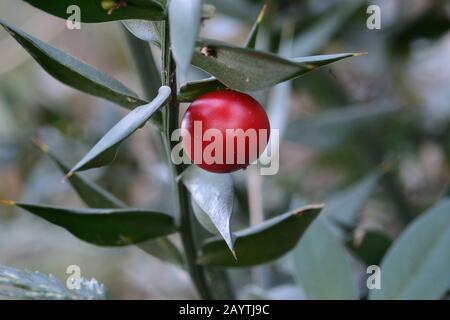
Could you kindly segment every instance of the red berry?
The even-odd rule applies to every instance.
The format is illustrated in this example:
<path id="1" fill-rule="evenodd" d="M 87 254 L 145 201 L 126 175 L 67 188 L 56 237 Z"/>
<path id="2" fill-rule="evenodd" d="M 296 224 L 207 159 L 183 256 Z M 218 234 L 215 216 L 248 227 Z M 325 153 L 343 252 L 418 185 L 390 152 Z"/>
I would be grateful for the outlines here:
<path id="1" fill-rule="evenodd" d="M 193 163 L 205 170 L 218 173 L 232 172 L 246 167 L 257 159 L 264 150 L 270 135 L 270 124 L 266 113 L 262 106 L 249 95 L 231 90 L 219 90 L 202 95 L 190 105 L 183 117 L 181 126 L 183 143 L 184 150 Z"/>

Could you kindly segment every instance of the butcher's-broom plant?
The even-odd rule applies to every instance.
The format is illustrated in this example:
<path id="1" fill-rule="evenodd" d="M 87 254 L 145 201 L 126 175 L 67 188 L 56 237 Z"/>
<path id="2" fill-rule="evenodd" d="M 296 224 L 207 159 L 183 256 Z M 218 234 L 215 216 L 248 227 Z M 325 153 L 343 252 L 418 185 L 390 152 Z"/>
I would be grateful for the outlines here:
<path id="1" fill-rule="evenodd" d="M 291 57 L 287 54 L 289 50 L 282 43 L 279 55 L 255 49 L 258 32 L 267 8 L 263 7 L 255 22 L 246 42 L 241 47 L 216 40 L 197 38 L 202 21 L 211 17 L 212 8 L 198 0 L 66 0 L 54 1 L 24 0 L 37 8 L 64 19 L 68 19 L 67 8 L 72 5 L 79 6 L 83 23 L 95 23 L 120 21 L 145 94 L 142 98 L 121 83 L 101 71 L 42 41 L 4 21 L 0 21 L 4 29 L 51 75 L 60 81 L 81 91 L 110 101 L 130 110 L 128 114 L 106 133 L 76 165 L 70 167 L 42 141 L 36 139 L 35 143 L 63 172 L 67 181 L 89 208 L 69 208 L 4 200 L 3 204 L 17 206 L 65 229 L 80 239 L 98 246 L 123 246 L 136 245 L 151 255 L 187 270 L 200 296 L 206 299 L 235 297 L 225 268 L 238 268 L 258 266 L 281 257 L 293 249 L 323 208 L 322 204 L 304 205 L 245 229 L 236 231 L 231 230 L 230 222 L 234 201 L 233 181 L 228 173 L 212 173 L 194 165 L 176 164 L 172 161 L 172 152 L 176 145 L 171 136 L 180 126 L 180 103 L 196 101 L 211 92 L 238 92 L 248 93 L 264 90 L 301 76 L 322 66 L 358 55 L 358 53 L 341 53 L 328 55 Z M 149 122 L 165 149 L 166 163 L 170 171 L 175 212 L 157 212 L 143 208 L 132 208 L 83 176 L 79 172 L 108 165 L 113 161 L 122 142 Z M 20 274 L 13 269 L 1 269 L 0 284 L 11 284 L 26 291 L 25 297 L 59 298 L 63 299 L 104 298 L 103 288 L 97 285 L 83 285 L 83 292 L 77 295 L 67 291 L 53 280 L 40 274 Z M 192 66 L 202 69 L 209 77 L 179 85 L 177 74 L 184 76 Z M 41 294 L 42 286 L 33 287 L 31 279 L 25 284 L 14 279 L 33 277 L 52 290 Z M 370 190 L 381 172 L 369 176 L 362 190 Z M 153 59 L 150 45 L 160 54 L 160 71 Z M 170 236 L 178 232 L 181 237 L 182 249 L 175 244 Z M 444 202 L 434 210 L 436 215 L 448 209 L 448 201 Z M 299 276 L 308 290 L 307 275 L 299 268 Z M 294 257 L 299 264 L 308 257 L 297 251 Z M 217 235 L 204 236 L 205 231 Z M 15 272 L 21 277 L 12 277 Z M 327 238 L 320 237 L 319 243 Z M 221 112 L 216 117 L 223 117 Z"/>

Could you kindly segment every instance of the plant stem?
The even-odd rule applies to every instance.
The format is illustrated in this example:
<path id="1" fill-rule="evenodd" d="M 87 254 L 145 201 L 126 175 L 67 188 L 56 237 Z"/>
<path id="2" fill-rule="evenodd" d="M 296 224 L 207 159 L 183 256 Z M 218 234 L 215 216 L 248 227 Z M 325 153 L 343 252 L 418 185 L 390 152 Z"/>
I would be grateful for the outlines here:
<path id="1" fill-rule="evenodd" d="M 217 269 L 212 270 L 206 269 L 196 263 L 197 253 L 197 246 L 194 235 L 194 229 L 191 212 L 188 192 L 183 184 L 177 178 L 183 169 L 183 165 L 175 166 L 171 161 L 171 150 L 175 143 L 171 142 L 170 136 L 173 131 L 178 128 L 179 106 L 176 97 L 177 89 L 175 64 L 170 49 L 169 28 L 165 26 L 162 31 L 161 40 L 161 73 L 157 68 L 150 49 L 149 44 L 136 38 L 125 27 L 124 29 L 129 49 L 142 85 L 145 96 L 150 100 L 156 96 L 161 83 L 170 87 L 172 91 L 172 96 L 169 102 L 162 111 L 163 115 L 160 141 L 165 152 L 165 159 L 168 163 L 172 178 L 173 190 L 175 197 L 181 236 L 185 252 L 185 260 L 194 285 L 203 299 L 211 299 L 215 297 L 222 299 L 233 299 L 233 294 L 227 276 L 223 270 Z M 211 283 L 214 283 L 214 294 L 210 291 Z"/>
<path id="2" fill-rule="evenodd" d="M 183 168 L 181 165 L 175 166 L 171 160 L 170 153 L 175 142 L 172 142 L 170 138 L 173 131 L 178 128 L 179 104 L 177 100 L 176 65 L 173 60 L 170 48 L 170 39 L 168 23 L 164 21 L 164 26 L 161 37 L 161 49 L 162 65 L 161 69 L 162 79 L 162 84 L 170 87 L 172 91 L 171 99 L 165 107 L 163 111 L 163 136 L 169 163 L 171 170 L 178 212 L 180 231 L 184 249 L 187 266 L 193 282 L 197 289 L 202 299 L 212 299 L 213 297 L 208 284 L 207 275 L 204 268 L 196 263 L 197 252 L 191 221 L 190 204 L 187 191 L 181 180 L 177 179 Z"/>

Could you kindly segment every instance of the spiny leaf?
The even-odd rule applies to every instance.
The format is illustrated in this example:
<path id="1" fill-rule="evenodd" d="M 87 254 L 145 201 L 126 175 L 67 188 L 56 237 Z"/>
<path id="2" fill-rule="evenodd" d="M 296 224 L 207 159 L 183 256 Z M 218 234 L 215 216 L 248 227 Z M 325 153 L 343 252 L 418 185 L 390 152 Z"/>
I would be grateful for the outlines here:
<path id="1" fill-rule="evenodd" d="M 254 49 L 256 45 L 257 37 L 260 25 L 262 22 L 264 18 L 267 8 L 267 3 L 265 3 L 261 9 L 260 13 L 259 13 L 257 18 L 253 25 L 249 35 L 248 36 L 247 41 L 246 39 L 245 47 L 250 49 Z"/>
<path id="2" fill-rule="evenodd" d="M 356 294 L 352 278 L 352 273 L 350 264 L 346 256 L 345 250 L 334 236 L 325 223 L 318 218 L 310 227 L 306 232 L 302 240 L 292 252 L 292 256 L 294 264 L 294 275 L 296 279 L 309 299 L 356 299 Z"/>
<path id="3" fill-rule="evenodd" d="M 217 41 L 204 39 L 197 42 L 197 46 L 193 54 L 192 64 L 207 72 L 216 78 L 228 87 L 237 90 L 246 92 L 253 91 L 262 90 L 281 82 L 296 78 L 321 66 L 328 64 L 347 58 L 360 55 L 359 53 L 347 53 L 295 58 L 288 60 L 266 52 L 248 49 L 234 46 Z"/>
<path id="4" fill-rule="evenodd" d="M 30 35 L 0 20 L 0 24 L 12 35 L 48 73 L 63 83 L 86 93 L 96 96 L 104 98 L 129 109 L 148 103 L 141 99 L 132 91 L 118 81 L 99 70 L 81 61 L 58 49 L 53 47 Z"/>
<path id="5" fill-rule="evenodd" d="M 68 175 L 69 178 L 74 172 L 98 167 L 106 165 L 113 161 L 122 142 L 137 130 L 144 125 L 157 110 L 166 103 L 170 96 L 171 92 L 170 88 L 168 86 L 164 86 L 159 89 L 158 95 L 153 101 L 146 105 L 141 106 L 131 111 L 103 136 L 97 144 L 72 168 Z"/>
<path id="6" fill-rule="evenodd" d="M 84 202 L 91 208 L 124 208 L 128 206 L 106 190 L 98 185 L 75 173 L 68 180 L 72 187 Z M 183 258 L 177 247 L 173 244 L 171 240 L 166 237 L 162 237 L 157 239 L 138 244 L 137 245 L 140 249 L 153 256 L 162 260 L 178 265 L 183 265 Z M 45 153 L 58 167 L 64 174 L 70 169 L 59 157 L 48 148 L 48 146 L 35 139 L 35 143 L 41 151 Z"/>
<path id="7" fill-rule="evenodd" d="M 0 296 L 16 299 L 58 300 L 105 300 L 107 297 L 106 290 L 103 284 L 98 283 L 95 279 L 88 280 L 84 278 L 80 277 L 78 283 L 79 289 L 70 290 L 57 278 L 51 275 L 46 275 L 37 271 L 33 272 L 13 268 L 0 265 Z"/>
<path id="8" fill-rule="evenodd" d="M 381 289 L 370 291 L 369 299 L 428 299 L 432 300 L 442 298 L 450 286 L 450 279 L 449 275 L 450 265 L 450 198 L 444 198 L 410 224 L 395 242 L 381 262 Z"/>
<path id="9" fill-rule="evenodd" d="M 180 67 L 182 71 L 186 71 L 190 65 L 192 55 L 195 45 L 195 43 L 199 29 L 202 12 L 202 0 L 171 0 L 169 3 L 169 13 L 170 35 L 172 50 L 174 58 L 177 63 Z"/>
<path id="10" fill-rule="evenodd" d="M 295 247 L 297 243 L 312 222 L 318 215 L 323 207 L 323 205 L 310 205 L 265 221 L 259 225 L 242 230 L 235 233 L 235 249 L 237 260 L 232 257 L 222 239 L 216 237 L 208 239 L 202 244 L 198 259 L 198 263 L 210 266 L 233 267 L 247 267 L 265 263 L 277 259 Z"/>
<path id="11" fill-rule="evenodd" d="M 151 0 L 134 0 L 116 1 L 118 8 L 112 9 L 102 7 L 102 3 L 108 0 L 63 0 L 53 1 L 31 0 L 23 0 L 26 2 L 48 13 L 67 20 L 73 14 L 68 12 L 68 8 L 73 5 L 79 6 L 81 13 L 80 17 L 81 22 L 94 23 L 130 19 L 161 20 L 165 19 L 165 13 L 163 7 L 155 1 Z"/>
<path id="12" fill-rule="evenodd" d="M 230 174 L 217 174 L 208 172 L 192 165 L 182 173 L 182 181 L 190 192 L 192 197 L 196 203 L 207 215 L 225 241 L 230 250 L 233 251 L 233 238 L 230 226 L 230 222 L 233 206 L 234 194 L 232 180 Z M 206 222 L 200 221 L 201 225 Z"/>
<path id="13" fill-rule="evenodd" d="M 191 102 L 206 93 L 217 90 L 226 88 L 226 86 L 224 85 L 214 77 L 210 77 L 210 78 L 194 81 L 189 82 L 181 86 L 178 95 L 178 102 Z M 267 8 L 267 4 L 264 4 L 258 16 L 246 41 L 245 47 L 252 49 L 255 47 L 257 36 L 261 22 L 262 22 Z"/>
<path id="14" fill-rule="evenodd" d="M 134 209 L 130 208 L 122 209 L 102 209 L 68 208 L 28 203 L 6 201 L 2 201 L 3 204 L 10 205 L 14 205 L 21 208 L 65 229 L 80 239 L 93 244 L 101 246 L 121 246 L 133 244 L 168 235 L 176 231 L 175 221 L 172 216 L 164 213 L 140 209 Z"/>

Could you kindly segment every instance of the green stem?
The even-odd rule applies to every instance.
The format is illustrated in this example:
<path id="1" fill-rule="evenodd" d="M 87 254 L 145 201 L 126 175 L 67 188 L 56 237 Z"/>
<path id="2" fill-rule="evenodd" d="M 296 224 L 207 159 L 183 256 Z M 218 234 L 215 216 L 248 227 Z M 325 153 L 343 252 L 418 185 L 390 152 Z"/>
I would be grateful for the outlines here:
<path id="1" fill-rule="evenodd" d="M 190 202 L 188 192 L 182 183 L 176 179 L 183 170 L 183 165 L 175 166 L 171 161 L 171 151 L 175 143 L 171 141 L 170 136 L 173 131 L 178 128 L 179 106 L 176 98 L 177 88 L 175 66 L 170 50 L 170 41 L 167 25 L 163 30 L 161 40 L 161 58 L 162 62 L 161 73 L 157 68 L 151 52 L 149 44 L 134 37 L 128 30 L 124 30 L 130 52 L 133 58 L 136 70 L 141 82 L 145 96 L 150 100 L 156 96 L 161 83 L 170 87 L 172 91 L 172 99 L 162 111 L 163 117 L 162 121 L 160 141 L 165 153 L 165 157 L 172 175 L 173 191 L 175 195 L 178 212 L 180 231 L 185 252 L 185 261 L 193 282 L 202 298 L 207 299 L 217 298 L 224 299 L 233 299 L 233 294 L 226 273 L 222 270 L 216 269 L 212 270 L 206 269 L 196 263 L 197 251 L 197 246 L 194 235 L 195 229 L 195 221 L 191 220 Z M 214 296 L 210 289 L 214 282 Z"/>
<path id="2" fill-rule="evenodd" d="M 213 297 L 208 284 L 207 275 L 204 268 L 196 263 L 197 251 L 193 234 L 189 200 L 187 191 L 181 180 L 177 179 L 183 168 L 181 165 L 176 166 L 171 162 L 170 153 L 175 142 L 172 142 L 170 138 L 173 131 L 178 128 L 179 106 L 177 99 L 176 67 L 171 53 L 168 23 L 165 21 L 161 37 L 161 46 L 162 66 L 161 71 L 163 84 L 169 86 L 173 92 L 170 100 L 163 111 L 163 132 L 166 150 L 172 175 L 172 180 L 174 184 L 176 202 L 178 206 L 178 213 L 180 228 L 180 232 L 183 244 L 187 266 L 193 282 L 197 289 L 200 295 L 204 299 L 212 299 Z"/>

